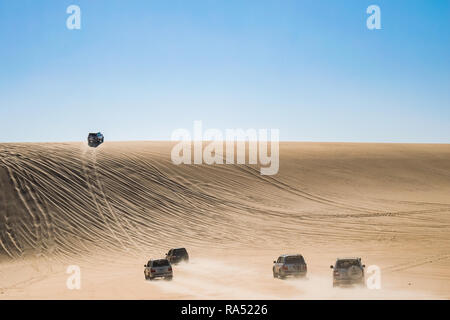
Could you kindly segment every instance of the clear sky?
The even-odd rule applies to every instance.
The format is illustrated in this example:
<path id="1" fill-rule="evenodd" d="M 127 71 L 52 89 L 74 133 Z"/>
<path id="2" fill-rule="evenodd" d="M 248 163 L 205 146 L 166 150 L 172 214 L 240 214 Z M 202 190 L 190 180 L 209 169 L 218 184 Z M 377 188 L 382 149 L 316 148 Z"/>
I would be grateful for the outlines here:
<path id="1" fill-rule="evenodd" d="M 192 129 L 194 120 L 202 120 L 204 128 L 278 128 L 281 140 L 316 141 L 420 142 L 450 142 L 450 0 L 371 1 L 299 0 L 208 0 L 109 1 L 95 0 L 0 0 L 0 141 L 85 141 L 89 132 L 103 131 L 106 140 L 170 140 L 172 131 L 178 128 Z M 66 8 L 72 3 L 81 7 L 81 30 L 68 30 Z M 366 8 L 374 3 L 381 8 L 381 30 L 368 30 Z"/>

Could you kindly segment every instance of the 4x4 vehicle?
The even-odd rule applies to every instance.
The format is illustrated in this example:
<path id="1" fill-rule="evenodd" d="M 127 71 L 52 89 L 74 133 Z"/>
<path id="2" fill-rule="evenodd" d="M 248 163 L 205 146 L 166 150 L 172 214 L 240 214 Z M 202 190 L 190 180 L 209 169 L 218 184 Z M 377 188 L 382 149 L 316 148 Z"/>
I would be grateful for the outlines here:
<path id="1" fill-rule="evenodd" d="M 143 266 L 145 267 L 144 271 L 145 279 L 148 280 L 152 280 L 158 277 L 162 277 L 166 279 L 167 280 L 172 280 L 173 276 L 172 266 L 171 266 L 170 262 L 166 259 L 160 259 L 156 260 L 149 260 L 147 264 Z"/>
<path id="2" fill-rule="evenodd" d="M 99 133 L 89 133 L 88 138 L 88 145 L 91 147 L 96 147 L 100 145 L 100 144 L 104 142 L 104 137 L 102 133 L 98 132 Z"/>
<path id="3" fill-rule="evenodd" d="M 306 276 L 307 270 L 307 265 L 302 255 L 300 254 L 289 255 L 285 254 L 280 256 L 277 260 L 272 263 L 274 263 L 273 268 L 273 278 L 279 278 L 283 279 L 288 276 L 292 275 L 297 277 L 300 276 Z"/>
<path id="4" fill-rule="evenodd" d="M 166 259 L 167 259 L 172 263 L 176 264 L 183 261 L 186 262 L 190 261 L 189 260 L 189 256 L 186 249 L 184 248 L 172 248 L 174 249 L 170 249 L 166 255 Z"/>
<path id="5" fill-rule="evenodd" d="M 361 258 L 338 258 L 334 266 L 332 265 L 329 267 L 333 269 L 333 287 L 344 285 L 350 285 L 355 284 L 364 285 L 365 283 L 364 270 L 365 266 L 361 262 Z"/>

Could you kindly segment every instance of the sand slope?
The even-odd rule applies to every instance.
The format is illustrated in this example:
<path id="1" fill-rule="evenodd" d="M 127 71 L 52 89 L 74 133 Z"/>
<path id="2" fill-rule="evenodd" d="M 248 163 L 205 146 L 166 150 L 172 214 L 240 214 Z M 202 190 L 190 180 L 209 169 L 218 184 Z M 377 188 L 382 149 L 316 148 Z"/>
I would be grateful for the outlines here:
<path id="1" fill-rule="evenodd" d="M 109 142 L 94 150 L 81 143 L 37 144 L 0 144 L 0 298 L 312 298 L 450 298 L 450 145 L 318 143 L 281 143 L 280 148 L 280 170 L 276 176 L 261 176 L 257 167 L 245 165 L 173 165 L 170 159 L 171 142 Z M 367 265 L 379 265 L 382 270 L 382 291 L 331 289 L 331 273 L 329 267 L 339 255 L 361 256 Z M 192 254 L 192 264 L 176 267 L 174 282 L 143 282 L 143 263 L 151 257 L 160 257 L 172 246 L 186 246 Z M 309 266 L 309 279 L 281 281 L 272 278 L 271 263 L 280 253 L 303 252 Z M 82 266 L 83 289 L 72 291 L 67 289 L 65 269 L 70 263 Z"/>

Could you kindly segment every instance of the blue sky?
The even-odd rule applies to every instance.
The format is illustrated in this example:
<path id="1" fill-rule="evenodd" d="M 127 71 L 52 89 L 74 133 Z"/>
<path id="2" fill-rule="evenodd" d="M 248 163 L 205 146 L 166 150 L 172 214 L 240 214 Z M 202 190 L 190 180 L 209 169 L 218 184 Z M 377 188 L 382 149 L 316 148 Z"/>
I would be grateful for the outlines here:
<path id="1" fill-rule="evenodd" d="M 107 140 L 170 140 L 172 131 L 178 128 L 192 129 L 194 120 L 202 120 L 204 128 L 278 128 L 281 140 L 316 141 L 418 142 L 450 143 L 450 0 L 420 1 L 355 1 L 285 0 L 161 1 L 41 0 L 0 0 L 0 141 L 84 141 L 90 131 L 103 131 Z M 66 9 L 71 3 L 81 7 L 81 30 L 68 30 Z M 381 30 L 368 30 L 366 8 L 374 3 L 381 8 Z"/>

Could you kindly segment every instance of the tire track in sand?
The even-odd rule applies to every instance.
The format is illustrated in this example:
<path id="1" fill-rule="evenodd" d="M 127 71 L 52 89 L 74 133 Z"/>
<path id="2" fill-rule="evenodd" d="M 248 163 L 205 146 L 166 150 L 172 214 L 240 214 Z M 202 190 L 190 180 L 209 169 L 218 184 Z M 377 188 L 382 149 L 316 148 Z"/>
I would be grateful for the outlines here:
<path id="1" fill-rule="evenodd" d="M 82 158 L 82 169 L 88 186 L 88 190 L 95 205 L 96 211 L 100 217 L 104 224 L 110 232 L 110 235 L 121 244 L 122 247 L 125 248 L 125 246 L 118 236 L 116 234 L 109 222 L 102 209 L 96 194 L 94 190 L 95 186 L 91 181 L 91 176 L 89 166 L 89 160 L 94 166 L 95 164 L 91 154 L 91 159 L 86 160 L 86 153 L 90 153 L 83 149 L 81 160 Z M 96 150 L 91 151 L 96 153 Z"/>
<path id="2" fill-rule="evenodd" d="M 137 243 L 133 240 L 129 234 L 125 229 L 122 224 L 110 203 L 109 202 L 105 193 L 104 187 L 99 175 L 98 170 L 96 152 L 94 151 L 92 160 L 93 166 L 93 170 L 97 186 L 101 195 L 101 197 L 105 203 L 108 210 L 114 220 L 123 233 L 123 234 L 129 241 L 138 251 L 142 252 L 142 251 L 141 247 L 137 245 Z M 125 250 L 129 251 L 129 248 L 120 241 L 122 245 Z"/>

